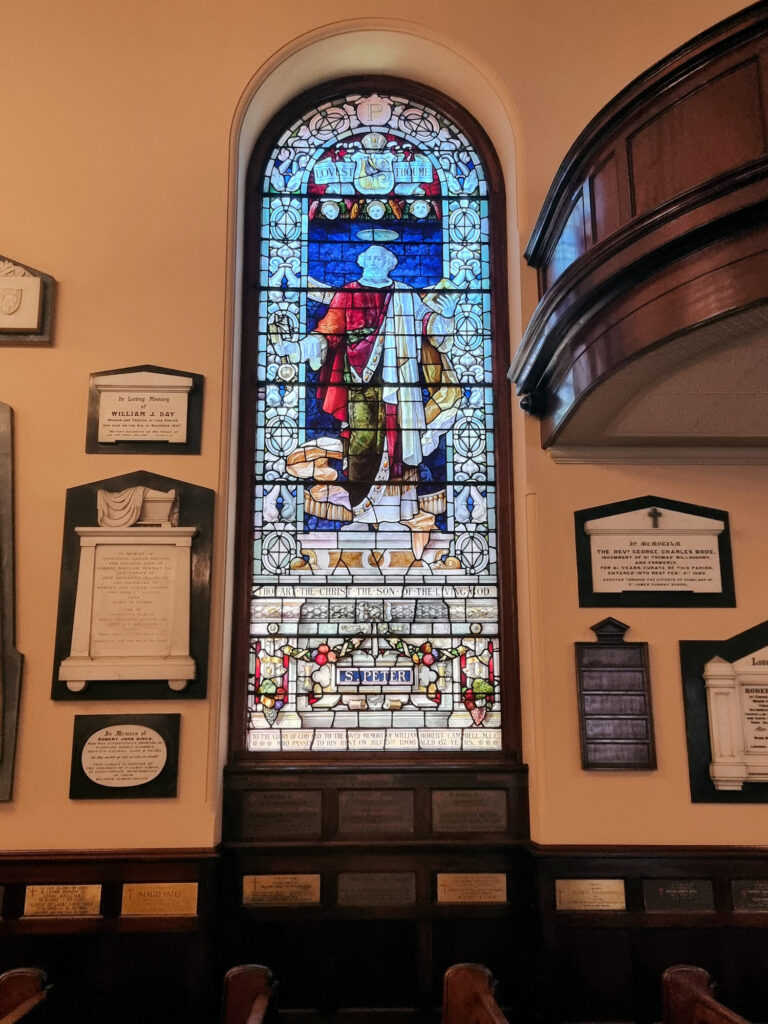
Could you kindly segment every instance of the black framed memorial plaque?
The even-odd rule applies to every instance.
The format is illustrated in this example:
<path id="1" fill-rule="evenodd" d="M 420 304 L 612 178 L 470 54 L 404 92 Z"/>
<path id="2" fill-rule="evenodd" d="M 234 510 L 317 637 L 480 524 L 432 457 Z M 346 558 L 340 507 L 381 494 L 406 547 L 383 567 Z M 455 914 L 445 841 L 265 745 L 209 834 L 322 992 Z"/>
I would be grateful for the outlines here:
<path id="1" fill-rule="evenodd" d="M 53 699 L 72 700 L 204 698 L 206 691 L 214 491 L 182 481 L 140 471 L 75 487 L 67 491 L 52 692 Z"/>
<path id="2" fill-rule="evenodd" d="M 169 454 L 174 455 L 199 454 L 201 449 L 202 410 L 204 377 L 199 374 L 145 364 L 136 366 L 97 372 L 90 375 L 86 437 L 86 452 L 93 454 Z"/>
<path id="3" fill-rule="evenodd" d="M 52 342 L 53 305 L 55 286 L 55 280 L 49 275 L 4 256 L 0 255 L 0 346 L 49 346 Z"/>
<path id="4" fill-rule="evenodd" d="M 591 627 L 597 638 L 596 643 L 576 642 L 576 651 L 582 767 L 586 770 L 650 770 L 656 767 L 647 642 L 625 642 L 624 635 L 629 627 L 610 616 Z"/>
<path id="5" fill-rule="evenodd" d="M 645 878 L 642 883 L 644 907 L 647 912 L 715 912 L 713 883 L 710 879 L 680 878 L 669 879 Z"/>
<path id="6" fill-rule="evenodd" d="M 692 802 L 717 803 L 768 803 L 768 620 L 728 639 L 714 640 L 680 641 L 680 652 L 691 796 Z"/>
<path id="7" fill-rule="evenodd" d="M 580 607 L 735 607 L 735 597 L 728 514 L 721 510 L 654 496 L 645 496 L 580 510 L 574 513 L 579 599 Z"/>
<path id="8" fill-rule="evenodd" d="M 108 715 L 76 715 L 74 722 L 69 799 L 159 798 L 176 796 L 179 754 L 180 714 L 156 714 L 140 715 L 112 714 Z"/>
<path id="9" fill-rule="evenodd" d="M 0 402 L 0 723 L 0 800 L 6 801 L 11 799 L 22 671 L 22 657 L 15 646 L 14 530 L 12 409 Z"/>

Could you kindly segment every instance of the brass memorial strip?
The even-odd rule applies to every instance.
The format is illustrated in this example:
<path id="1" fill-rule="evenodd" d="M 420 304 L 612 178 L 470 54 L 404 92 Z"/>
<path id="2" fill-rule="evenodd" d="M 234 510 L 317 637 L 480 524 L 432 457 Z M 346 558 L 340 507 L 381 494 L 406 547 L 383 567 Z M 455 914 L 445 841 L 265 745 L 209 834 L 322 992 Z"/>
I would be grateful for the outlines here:
<path id="1" fill-rule="evenodd" d="M 99 916 L 102 886 L 98 884 L 65 884 L 61 885 L 26 885 L 24 912 L 24 917 L 47 916 Z"/>
<path id="2" fill-rule="evenodd" d="M 320 874 L 267 874 L 263 875 L 243 875 L 243 905 L 247 907 L 252 906 L 292 906 L 320 904 Z"/>
<path id="3" fill-rule="evenodd" d="M 599 911 L 626 910 L 625 883 L 623 879 L 556 879 L 555 885 L 556 911 Z"/>
<path id="4" fill-rule="evenodd" d="M 121 911 L 123 916 L 145 916 L 154 917 L 177 916 L 197 916 L 198 882 L 159 882 L 157 883 L 123 883 Z"/>
<path id="5" fill-rule="evenodd" d="M 437 903 L 507 903 L 507 881 L 505 873 L 437 873 Z"/>

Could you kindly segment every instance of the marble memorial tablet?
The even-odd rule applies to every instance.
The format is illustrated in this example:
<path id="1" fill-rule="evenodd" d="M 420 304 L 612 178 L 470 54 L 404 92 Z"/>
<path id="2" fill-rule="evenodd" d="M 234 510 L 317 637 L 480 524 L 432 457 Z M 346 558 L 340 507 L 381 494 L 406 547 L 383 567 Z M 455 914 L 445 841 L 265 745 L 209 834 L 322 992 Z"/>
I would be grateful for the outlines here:
<path id="1" fill-rule="evenodd" d="M 305 838 L 318 838 L 321 833 L 322 795 L 320 791 L 272 791 L 268 792 L 250 792 L 243 795 L 241 830 L 243 837 L 254 839 Z"/>
<path id="2" fill-rule="evenodd" d="M 103 454 L 111 452 L 158 454 L 199 454 L 203 379 L 201 375 L 147 365 L 91 374 L 90 383 L 86 451 L 90 453 Z"/>
<path id="3" fill-rule="evenodd" d="M 408 835 L 414 833 L 414 791 L 404 790 L 350 790 L 339 792 L 338 819 L 338 830 L 340 834 L 386 835 Z"/>
<path id="4" fill-rule="evenodd" d="M 505 873 L 437 873 L 437 903 L 489 903 L 498 904 L 507 902 L 507 879 Z"/>
<path id="5" fill-rule="evenodd" d="M 49 916 L 100 916 L 101 884 L 73 884 L 47 885 L 26 885 L 24 912 L 24 917 Z"/>
<path id="6" fill-rule="evenodd" d="M 626 909 L 625 883 L 623 879 L 555 879 L 555 905 L 557 911 L 622 911 Z"/>
<path id="7" fill-rule="evenodd" d="M 466 789 L 462 790 L 440 790 L 432 792 L 432 826 L 434 832 L 504 832 L 507 828 L 507 795 L 505 790 L 487 790 Z"/>
<path id="8" fill-rule="evenodd" d="M 704 667 L 711 750 L 710 777 L 717 790 L 738 791 L 749 781 L 768 782 L 768 647 L 763 647 L 731 663 L 720 657 L 712 658 Z"/>
<path id="9" fill-rule="evenodd" d="M 656 497 L 649 496 L 578 511 L 575 516 L 580 605 L 584 607 L 606 605 L 653 606 L 733 606 L 735 602 L 727 512 Z"/>
<path id="10" fill-rule="evenodd" d="M 714 912 L 714 899 L 712 882 L 708 879 L 643 879 L 643 895 L 645 910 L 651 912 Z"/>
<path id="11" fill-rule="evenodd" d="M 768 912 L 768 879 L 742 879 L 740 880 L 732 880 L 731 885 L 733 909 L 739 911 Z"/>
<path id="12" fill-rule="evenodd" d="M 123 883 L 121 910 L 122 916 L 148 916 L 152 917 L 181 916 L 197 916 L 198 883 L 194 882 L 158 882 L 154 883 Z"/>
<path id="13" fill-rule="evenodd" d="M 263 874 L 265 875 L 243 875 L 243 905 L 247 907 L 256 906 L 289 906 L 312 905 L 320 903 L 320 884 L 321 876 L 317 874 Z"/>
<path id="14" fill-rule="evenodd" d="M 47 345 L 51 343 L 53 296 L 55 282 L 51 276 L 0 255 L 0 345 Z"/>
<path id="15" fill-rule="evenodd" d="M 171 797 L 176 795 L 180 716 L 175 714 L 157 715 L 119 715 L 75 715 L 70 783 L 70 799 L 96 799 L 142 797 Z"/>
<path id="16" fill-rule="evenodd" d="M 413 904 L 416 900 L 416 881 L 414 872 L 340 872 L 337 881 L 337 903 L 342 906 L 383 906 Z"/>

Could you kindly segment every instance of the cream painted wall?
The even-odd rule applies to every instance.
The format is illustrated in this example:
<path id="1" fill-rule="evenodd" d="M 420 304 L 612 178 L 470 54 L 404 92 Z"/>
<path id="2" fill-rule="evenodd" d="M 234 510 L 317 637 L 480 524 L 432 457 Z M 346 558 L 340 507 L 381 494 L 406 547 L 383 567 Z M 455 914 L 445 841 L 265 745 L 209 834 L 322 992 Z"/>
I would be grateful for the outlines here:
<path id="1" fill-rule="evenodd" d="M 285 5 L 228 0 L 28 0 L 3 4 L 3 154 L 0 193 L 0 252 L 52 274 L 59 283 L 53 348 L 0 350 L 0 398 L 16 412 L 17 646 L 26 655 L 14 800 L 0 807 L 0 848 L 8 850 L 211 846 L 217 837 L 227 631 L 225 597 L 230 349 L 236 182 L 231 126 L 245 89 L 277 53 L 296 53 L 298 39 L 361 15 L 341 0 Z M 531 762 L 534 838 L 542 842 L 760 843 L 760 808 L 690 805 L 676 640 L 729 635 L 762 620 L 760 566 L 765 564 L 767 539 L 758 474 L 748 470 L 555 467 L 539 449 L 536 427 L 516 413 L 516 457 L 526 758 Z M 59 704 L 49 700 L 65 489 L 140 468 L 218 489 L 210 698 L 205 702 L 134 704 Z M 668 613 L 640 609 L 629 614 L 633 638 L 650 640 L 660 770 L 652 775 L 596 777 L 579 771 L 572 645 L 600 615 L 577 607 L 570 523 L 572 509 L 651 491 L 730 510 L 739 606 L 736 610 Z M 475 0 L 471 7 L 452 0 L 394 1 L 371 16 L 410 24 L 414 35 L 439 41 L 450 69 L 469 59 L 498 90 L 517 137 L 520 238 L 525 241 L 559 161 L 588 119 L 630 79 L 691 35 L 743 6 L 735 0 Z M 206 375 L 203 454 L 192 457 L 89 456 L 83 453 L 88 373 L 146 362 L 192 370 Z M 179 798 L 173 801 L 70 802 L 67 797 L 73 714 L 129 709 L 183 713 Z M 534 275 L 521 268 L 524 320 L 535 305 Z M 314 68 L 315 78 L 334 78 L 336 66 Z M 519 273 L 514 235 L 510 273 Z"/>

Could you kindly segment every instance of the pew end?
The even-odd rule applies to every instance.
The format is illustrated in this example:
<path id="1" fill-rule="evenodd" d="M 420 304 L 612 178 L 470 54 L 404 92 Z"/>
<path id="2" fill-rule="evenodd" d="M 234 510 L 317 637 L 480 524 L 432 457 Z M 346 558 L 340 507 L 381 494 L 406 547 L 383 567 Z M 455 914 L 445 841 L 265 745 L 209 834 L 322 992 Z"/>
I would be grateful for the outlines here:
<path id="1" fill-rule="evenodd" d="M 227 973 L 224 980 L 222 1004 L 221 1024 L 263 1024 L 269 1005 L 270 999 L 276 987 L 271 971 L 267 967 L 260 965 L 242 965 L 231 968 Z"/>
<path id="2" fill-rule="evenodd" d="M 496 1002 L 494 993 L 496 984 L 492 974 L 486 967 L 477 964 L 461 963 L 448 968 L 444 975 L 443 990 L 442 1024 L 508 1024 L 507 1019 Z"/>
<path id="3" fill-rule="evenodd" d="M 25 1017 L 46 998 L 49 987 L 45 972 L 37 968 L 16 968 L 0 974 L 0 1024 L 14 1024 Z"/>
<path id="4" fill-rule="evenodd" d="M 707 971 L 699 967 L 687 965 L 675 965 L 666 969 L 662 976 L 662 1024 L 749 1024 L 746 1020 L 716 1000 L 712 994 L 713 984 Z"/>

